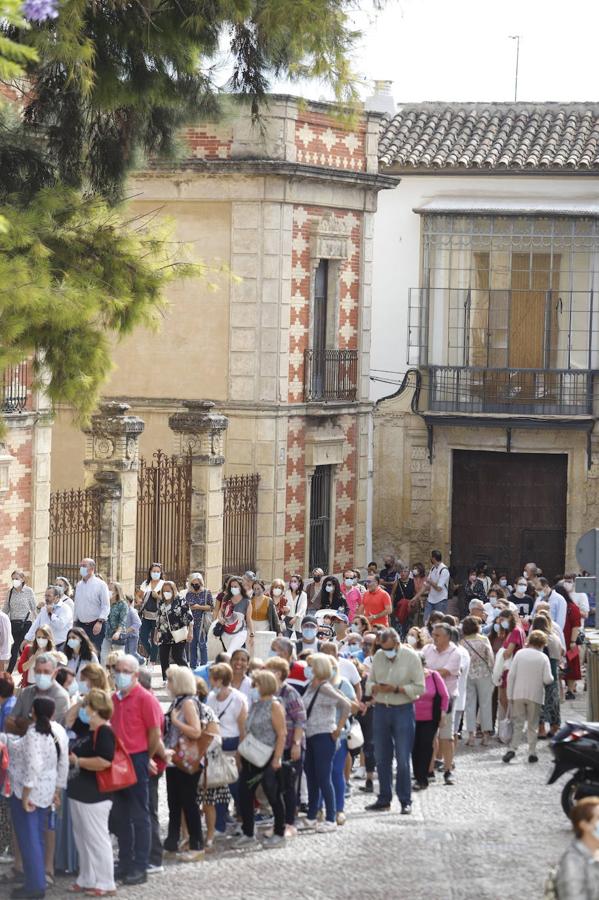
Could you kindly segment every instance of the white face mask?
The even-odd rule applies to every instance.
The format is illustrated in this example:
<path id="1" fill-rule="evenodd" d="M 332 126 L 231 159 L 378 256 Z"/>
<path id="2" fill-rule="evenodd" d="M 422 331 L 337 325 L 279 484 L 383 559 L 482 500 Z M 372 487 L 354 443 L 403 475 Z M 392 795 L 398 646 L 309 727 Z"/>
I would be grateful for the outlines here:
<path id="1" fill-rule="evenodd" d="M 325 591 L 330 593 L 334 591 L 334 585 L 333 585 L 329 583 L 325 587 Z"/>
<path id="2" fill-rule="evenodd" d="M 564 581 L 564 587 L 568 592 L 572 592 L 574 588 L 574 583 L 570 581 Z"/>
<path id="3" fill-rule="evenodd" d="M 160 579 L 161 572 L 157 572 L 153 571 L 155 572 L 151 572 L 151 579 L 152 581 L 156 581 Z"/>
<path id="4" fill-rule="evenodd" d="M 172 592 L 164 592 L 163 595 L 164 600 L 169 601 L 171 600 L 173 596 Z"/>
<path id="5" fill-rule="evenodd" d="M 44 638 L 37 638 L 37 644 L 40 649 L 44 649 L 47 647 L 48 643 L 48 639 Z"/>
<path id="6" fill-rule="evenodd" d="M 416 646 L 417 642 L 416 636 L 412 635 L 408 635 L 407 638 L 407 643 L 411 645 L 412 646 Z"/>
<path id="7" fill-rule="evenodd" d="M 506 587 L 507 585 L 507 581 L 505 578 L 501 578 L 499 582 L 500 586 L 502 587 Z"/>
<path id="8" fill-rule="evenodd" d="M 346 577 L 345 582 L 346 587 L 351 587 L 353 584 L 353 579 L 351 578 L 347 578 Z"/>
<path id="9" fill-rule="evenodd" d="M 232 587 L 231 589 L 231 593 L 233 596 L 237 596 L 240 594 L 240 590 L 242 590 L 238 587 Z"/>
<path id="10" fill-rule="evenodd" d="M 12 582 L 12 586 L 13 588 L 18 590 L 22 585 L 22 581 L 19 579 L 13 579 Z"/>
<path id="11" fill-rule="evenodd" d="M 273 596 L 275 596 L 277 597 L 281 595 L 282 591 L 282 589 L 278 588 L 273 588 L 272 591 Z"/>
<path id="12" fill-rule="evenodd" d="M 293 590 L 297 590 L 299 586 L 298 582 L 296 581 L 291 581 L 290 584 L 290 588 Z"/>

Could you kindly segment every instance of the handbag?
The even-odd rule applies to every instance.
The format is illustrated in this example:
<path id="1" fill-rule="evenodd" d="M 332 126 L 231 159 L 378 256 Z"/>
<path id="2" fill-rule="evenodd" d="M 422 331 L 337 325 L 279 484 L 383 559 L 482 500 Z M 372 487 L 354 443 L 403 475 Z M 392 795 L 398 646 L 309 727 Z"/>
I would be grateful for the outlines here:
<path id="1" fill-rule="evenodd" d="M 209 749 L 206 754 L 206 761 L 204 777 L 204 788 L 215 788 L 235 783 L 238 779 L 239 775 L 234 754 L 228 754 L 224 752 L 220 743 L 216 742 Z"/>
<path id="2" fill-rule="evenodd" d="M 187 640 L 188 628 L 185 626 L 183 626 L 174 630 L 170 628 L 172 638 L 175 643 L 180 643 Z"/>
<path id="3" fill-rule="evenodd" d="M 224 632 L 224 627 L 223 622 L 217 621 L 214 625 L 212 632 L 215 637 L 221 637 Z"/>
<path id="4" fill-rule="evenodd" d="M 347 738 L 347 746 L 350 751 L 359 750 L 364 744 L 364 735 L 360 724 L 357 719 L 353 719 Z"/>
<path id="5" fill-rule="evenodd" d="M 504 744 L 509 744 L 513 735 L 513 723 L 509 717 L 499 720 L 497 732 L 498 740 Z"/>
<path id="6" fill-rule="evenodd" d="M 264 768 L 272 756 L 274 751 L 273 747 L 256 738 L 253 734 L 248 733 L 240 743 L 238 747 L 239 754 L 247 761 L 258 768 Z"/>
<path id="7" fill-rule="evenodd" d="M 101 793 L 108 793 L 123 790 L 137 783 L 137 776 L 130 756 L 124 747 L 119 737 L 113 731 L 115 742 L 115 753 L 110 767 L 96 773 L 96 778 L 98 789 Z M 97 734 L 97 729 L 94 733 L 94 748 L 96 742 Z"/>
<path id="8" fill-rule="evenodd" d="M 181 771 L 187 774 L 194 774 L 198 772 L 202 766 L 202 763 L 208 749 L 215 735 L 207 733 L 207 729 L 203 729 L 199 738 L 190 738 L 180 734 L 175 747 L 172 759 L 172 763 Z M 191 698 L 196 702 L 196 698 Z"/>

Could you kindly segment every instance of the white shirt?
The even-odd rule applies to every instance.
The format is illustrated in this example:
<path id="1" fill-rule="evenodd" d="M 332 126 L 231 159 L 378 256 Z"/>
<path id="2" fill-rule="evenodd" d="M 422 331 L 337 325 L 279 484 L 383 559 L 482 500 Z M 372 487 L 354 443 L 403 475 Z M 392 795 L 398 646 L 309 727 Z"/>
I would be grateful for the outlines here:
<path id="1" fill-rule="evenodd" d="M 95 622 L 99 619 L 106 620 L 110 611 L 110 596 L 107 584 L 93 573 L 86 581 L 82 579 L 77 583 L 74 601 L 75 621 L 87 624 Z"/>
<path id="2" fill-rule="evenodd" d="M 458 691 L 455 703 L 455 709 L 459 711 L 464 711 L 466 704 L 466 695 L 467 683 L 471 660 L 470 654 L 466 648 L 458 644 L 457 648 L 462 658 L 462 665 L 458 679 Z"/>
<path id="3" fill-rule="evenodd" d="M 73 616 L 69 607 L 61 601 L 55 604 L 51 615 L 49 616 L 45 604 L 42 608 L 35 619 L 25 637 L 27 641 L 33 640 L 38 629 L 44 625 L 49 626 L 53 634 L 54 640 L 57 645 L 63 644 L 66 640 L 67 634 L 73 624 Z"/>
<path id="4" fill-rule="evenodd" d="M 10 618 L 4 612 L 0 612 L 0 661 L 5 661 L 10 659 L 11 649 L 13 642 Z"/>
<path id="5" fill-rule="evenodd" d="M 428 597 L 428 602 L 434 605 L 448 598 L 449 571 L 446 565 L 442 562 L 431 568 L 428 576 L 431 581 L 439 585 L 439 589 L 430 587 Z"/>
<path id="6" fill-rule="evenodd" d="M 545 601 L 549 603 L 551 619 L 561 628 L 562 632 L 565 626 L 567 610 L 567 602 L 560 594 L 553 590 L 546 599 L 543 595 L 536 601 L 532 611 L 532 616 L 534 617 L 539 602 Z"/>
<path id="7" fill-rule="evenodd" d="M 549 658 L 540 650 L 524 647 L 514 657 L 508 672 L 507 687 L 507 695 L 509 700 L 527 700 L 542 705 L 544 701 L 544 687 L 554 681 L 551 672 Z"/>
<path id="8" fill-rule="evenodd" d="M 220 735 L 222 739 L 239 737 L 239 728 L 238 721 L 240 713 L 243 707 L 248 712 L 248 704 L 246 696 L 240 691 L 231 687 L 231 691 L 224 701 L 218 700 L 215 691 L 210 692 L 206 701 L 208 706 L 214 711 L 218 718 L 220 726 Z"/>
<path id="9" fill-rule="evenodd" d="M 342 678 L 345 678 L 353 687 L 360 682 L 360 675 L 354 663 L 349 659 L 339 657 L 337 660 L 340 674 Z"/>
<path id="10" fill-rule="evenodd" d="M 571 597 L 576 604 L 580 610 L 582 617 L 584 618 L 588 617 L 590 610 L 590 605 L 587 593 L 581 592 L 572 592 Z"/>
<path id="11" fill-rule="evenodd" d="M 31 787 L 30 800 L 36 807 L 44 809 L 51 806 L 56 788 L 66 788 L 69 764 L 68 759 L 68 740 L 64 728 L 56 722 L 50 722 L 54 737 L 50 735 L 43 735 L 37 732 L 34 725 L 30 726 L 24 736 L 0 734 L 0 740 L 7 744 L 9 753 L 9 775 L 12 791 L 18 798 L 22 798 L 23 788 Z M 61 750 L 58 757 L 54 736 Z"/>
<path id="12" fill-rule="evenodd" d="M 303 590 L 295 599 L 292 597 L 291 590 L 287 589 L 284 595 L 284 606 L 289 607 L 289 612 L 284 615 L 294 619 L 293 624 L 293 628 L 298 632 L 301 627 L 301 619 L 305 616 L 307 609 L 307 594 Z"/>

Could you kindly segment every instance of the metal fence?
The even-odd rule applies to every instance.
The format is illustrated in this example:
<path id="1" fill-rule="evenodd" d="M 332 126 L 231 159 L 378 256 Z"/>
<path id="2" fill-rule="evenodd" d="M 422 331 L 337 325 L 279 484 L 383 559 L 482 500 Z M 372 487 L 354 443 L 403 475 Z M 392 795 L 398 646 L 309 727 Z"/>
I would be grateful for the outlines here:
<path id="1" fill-rule="evenodd" d="M 50 493 L 49 522 L 49 556 L 48 577 L 51 585 L 59 575 L 67 577 L 73 584 L 78 581 L 80 561 L 85 557 L 98 558 L 100 547 L 100 502 L 97 492 L 93 489 L 70 489 Z"/>
<path id="2" fill-rule="evenodd" d="M 138 479 L 136 564 L 136 584 L 146 580 L 148 568 L 152 562 L 161 562 L 163 569 L 164 577 L 174 581 L 181 588 L 189 574 L 190 558 L 192 469 L 191 455 L 185 457 L 169 456 L 159 449 L 154 453 L 151 461 L 141 458 Z"/>
<path id="3" fill-rule="evenodd" d="M 358 380 L 358 351 L 351 349 L 328 349 L 320 351 L 307 349 L 304 353 L 304 402 L 319 401 L 345 401 L 352 402 L 356 400 Z"/>
<path id="4" fill-rule="evenodd" d="M 257 472 L 252 474 L 232 476 L 224 479 L 223 556 L 223 574 L 241 573 L 256 569 L 258 496 L 260 476 Z"/>
<path id="5" fill-rule="evenodd" d="M 506 413 L 530 415 L 591 415 L 593 408 L 593 373 L 588 371 L 532 369 L 489 369 L 468 367 L 432 366 L 424 370 L 428 378 L 429 398 L 428 409 L 436 412 L 495 413 Z"/>
<path id="6" fill-rule="evenodd" d="M 28 363 L 25 361 L 15 365 L 6 367 L 2 372 L 2 376 L 0 400 L 0 411 L 4 413 L 21 412 L 26 408 L 28 393 Z"/>

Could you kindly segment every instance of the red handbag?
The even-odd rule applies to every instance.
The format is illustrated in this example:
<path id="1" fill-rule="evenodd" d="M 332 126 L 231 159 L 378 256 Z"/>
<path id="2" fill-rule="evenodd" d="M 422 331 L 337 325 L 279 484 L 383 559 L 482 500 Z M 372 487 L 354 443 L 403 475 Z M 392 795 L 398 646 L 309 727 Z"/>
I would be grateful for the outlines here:
<path id="1" fill-rule="evenodd" d="M 130 756 L 123 746 L 118 736 L 113 732 L 115 743 L 115 751 L 111 766 L 101 771 L 97 771 L 96 775 L 98 790 L 102 793 L 110 793 L 122 790 L 131 786 L 137 782 L 137 776 Z M 97 731 L 94 735 L 94 747 L 95 745 Z"/>

